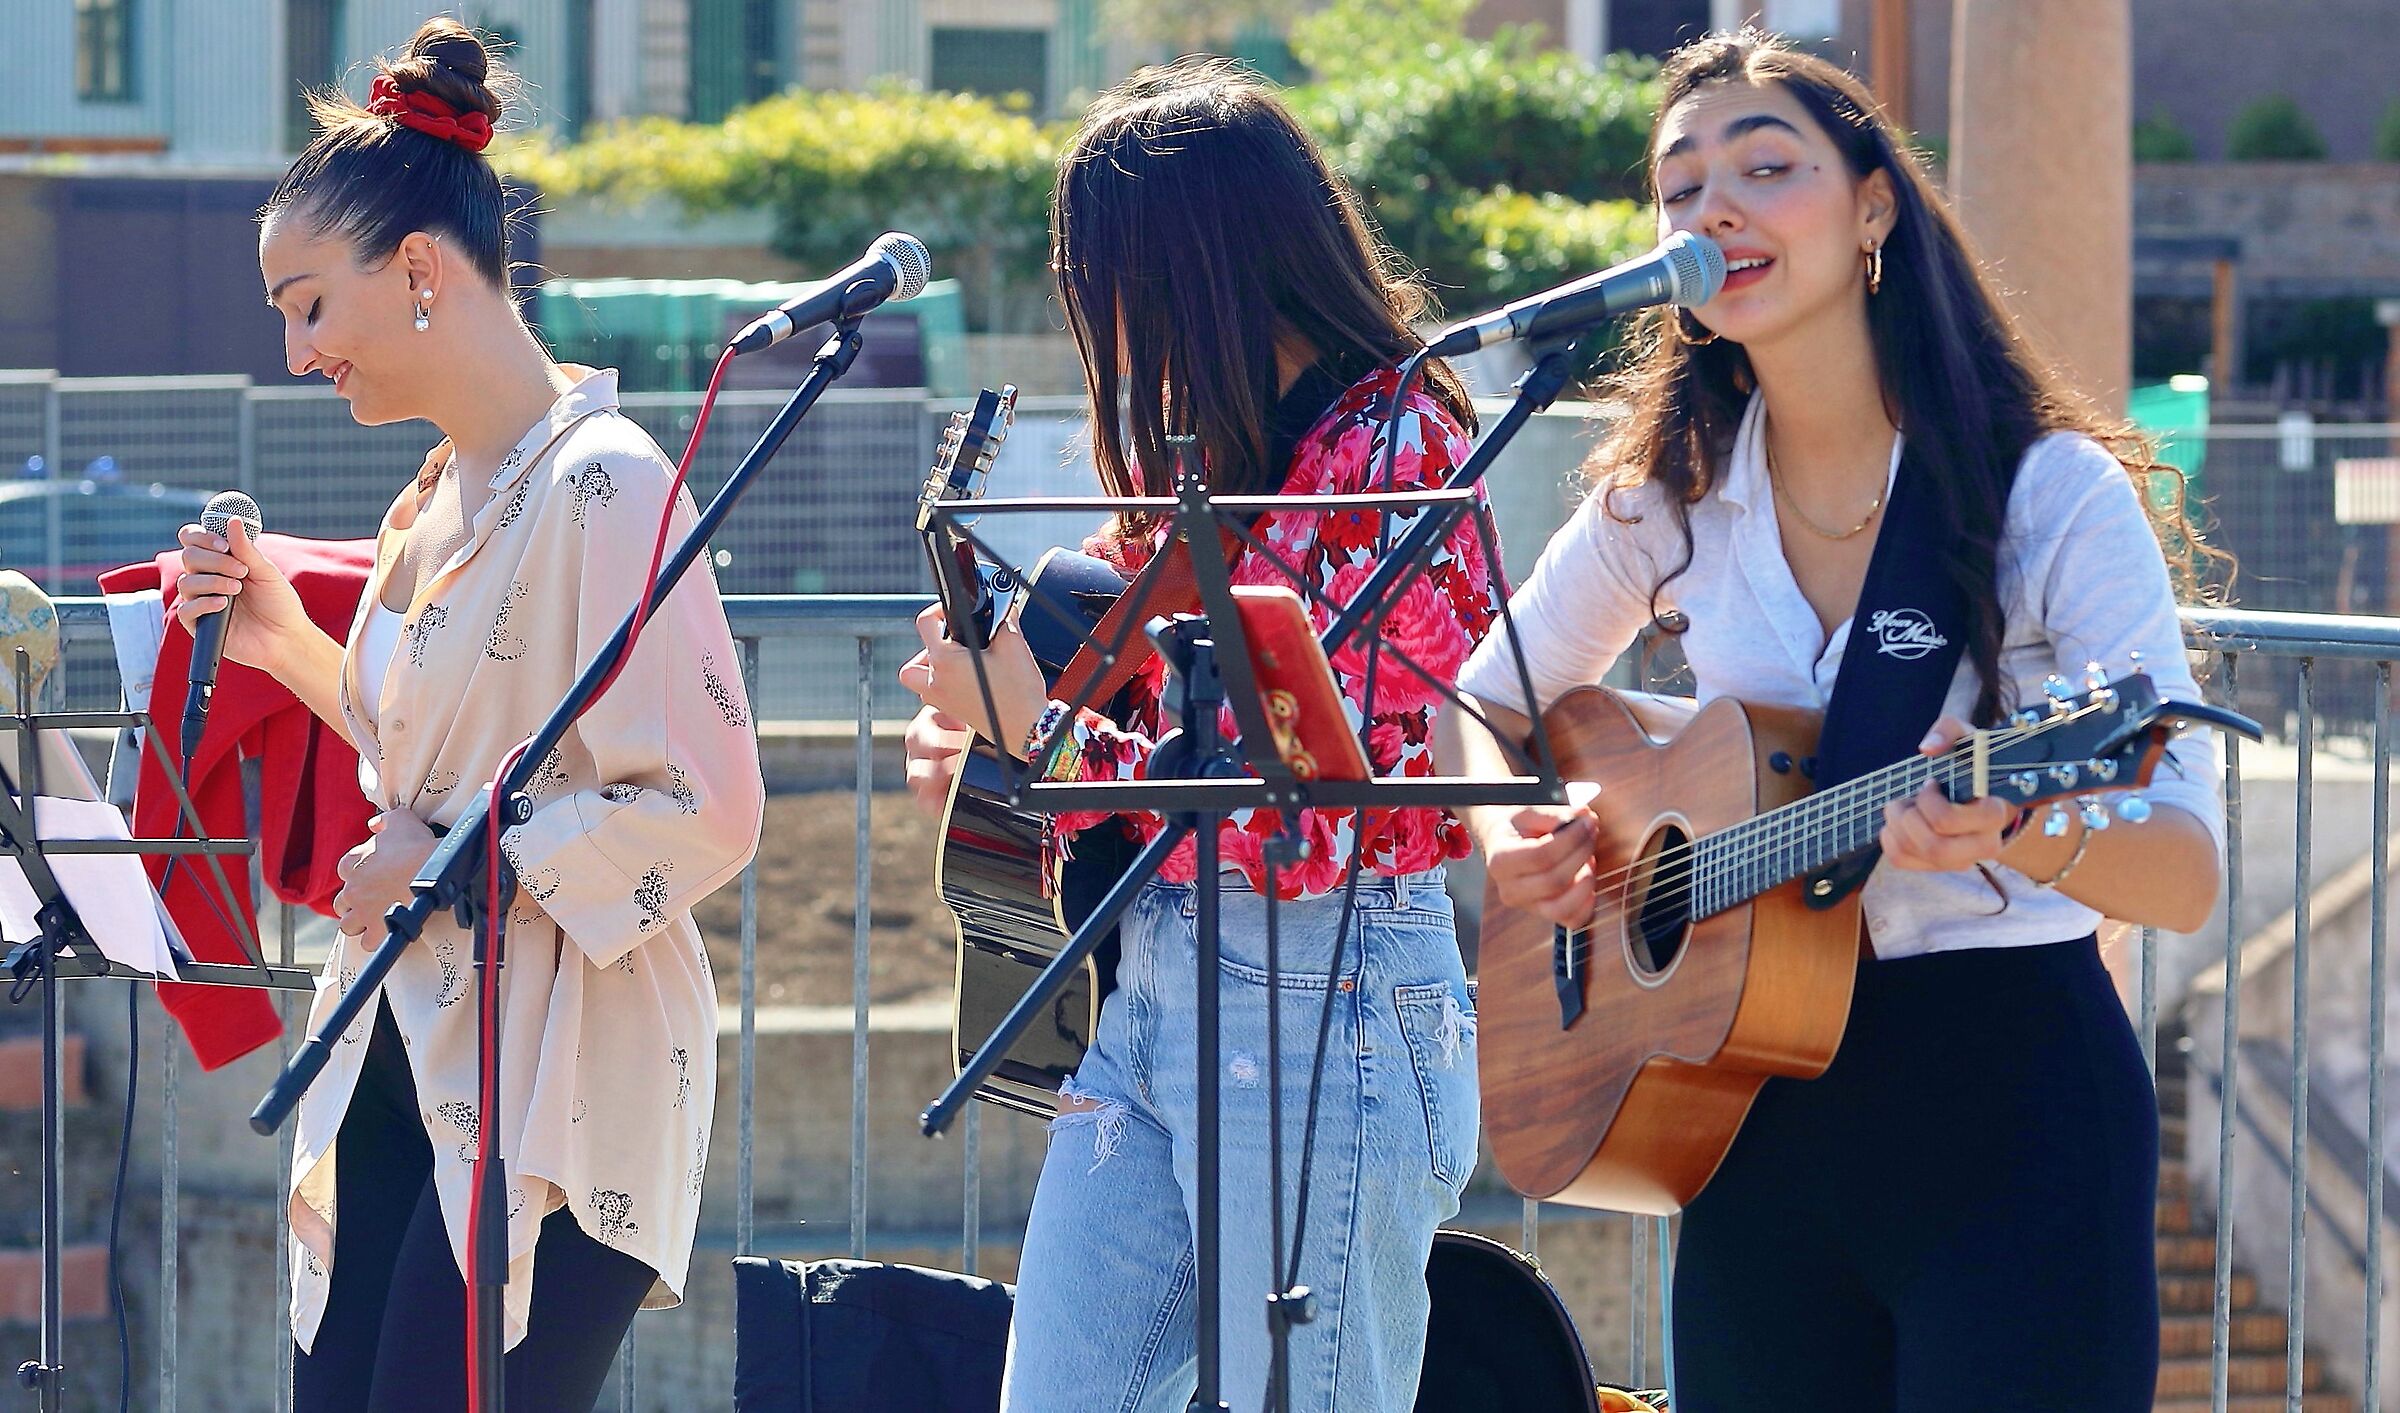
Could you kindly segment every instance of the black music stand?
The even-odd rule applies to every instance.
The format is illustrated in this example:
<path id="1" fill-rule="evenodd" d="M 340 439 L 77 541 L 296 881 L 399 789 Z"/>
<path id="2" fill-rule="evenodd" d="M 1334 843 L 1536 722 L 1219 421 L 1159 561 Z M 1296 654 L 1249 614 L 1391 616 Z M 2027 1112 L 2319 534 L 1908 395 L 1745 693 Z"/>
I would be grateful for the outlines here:
<path id="1" fill-rule="evenodd" d="M 1224 556 L 1204 549 L 1191 555 L 1202 610 L 1146 627 L 1172 670 L 1181 732 L 1171 759 L 1154 758 L 1148 780 L 1089 784 L 1041 781 L 1068 734 L 1057 732 L 1041 759 L 1028 764 L 1013 792 L 1014 803 L 1043 812 L 1104 810 L 1163 813 L 1168 825 L 1140 854 L 919 1123 L 926 1136 L 939 1135 L 1110 931 L 1141 889 L 1188 836 L 1196 839 L 1199 1110 L 1195 1409 L 1220 1411 L 1218 992 L 1208 981 L 1219 973 L 1219 829 L 1233 812 L 1264 807 L 1287 821 L 1269 849 L 1289 849 L 1289 820 L 1303 808 L 1379 809 L 1563 802 L 1565 795 L 1546 736 L 1537 725 L 1530 755 L 1495 731 L 1525 775 L 1492 779 L 1380 778 L 1351 782 L 1297 779 L 1281 757 L 1255 682 Z M 1292 587 L 1336 615 L 1322 642 L 1328 657 L 1361 632 L 1375 633 L 1406 586 L 1476 503 L 1472 488 L 1523 422 L 1556 399 L 1586 351 L 1574 341 L 1542 344 L 1514 405 L 1442 490 L 1358 495 L 1211 497 L 1192 438 L 1175 438 L 1176 497 L 939 501 L 932 506 L 931 527 L 970 544 L 991 563 L 1007 562 L 976 534 L 972 522 L 983 515 L 1081 510 L 1166 512 L 1171 540 L 1212 547 L 1230 538 L 1265 555 Z M 1348 604 L 1334 602 L 1252 531 L 1264 513 L 1338 509 L 1415 514 L 1417 521 Z M 1312 1320 L 1315 1304 L 1305 1285 L 1284 1283 L 1279 1028 L 1269 1020 L 1271 1216 L 1278 1288 L 1266 1296 L 1273 1353 L 1269 1384 L 1272 1407 L 1288 1407 L 1286 1348 L 1291 1326 Z M 1369 653 L 1388 656 L 1463 707 L 1453 685 L 1428 672 L 1392 644 L 1376 643 Z M 1503 603 L 1496 631 L 1506 633 L 1526 700 L 1533 700 L 1530 675 Z M 988 724 L 998 718 L 980 651 L 972 656 Z M 1037 588 L 1025 608 L 1081 623 L 1070 605 L 1044 603 Z M 1494 573 L 1501 561 L 1487 515 L 1474 522 Z M 1230 705 L 1242 735 L 1231 743 L 1219 738 L 1219 708 Z M 945 602 L 969 602 L 968 585 L 945 583 Z M 1276 955 L 1269 949 L 1269 1003 L 1277 1001 Z M 1127 645 L 1122 639 L 1104 646 L 1102 662 L 1111 664 Z M 1395 407 L 1415 371 L 1412 363 L 1395 394 Z M 936 555 L 937 572 L 950 573 L 955 561 Z"/>
<path id="2" fill-rule="evenodd" d="M 542 761 L 611 678 L 630 650 L 636 622 L 664 602 L 751 483 L 822 395 L 851 365 L 862 348 L 861 315 L 842 316 L 814 357 L 810 372 L 660 566 L 657 581 L 616 629 L 496 782 L 504 818 L 496 826 L 490 816 L 494 786 L 482 786 L 412 881 L 413 897 L 384 914 L 387 933 L 318 1030 L 300 1046 L 251 1115 L 251 1127 L 262 1136 L 274 1133 L 321 1073 L 340 1038 L 378 994 L 386 976 L 434 915 L 449 910 L 472 935 L 480 1014 L 486 1018 L 479 1054 L 478 1129 L 492 1147 L 492 1161 L 475 1163 L 481 1222 L 468 1260 L 475 1303 L 476 1388 L 470 1391 L 482 1413 L 502 1413 L 505 1401 L 503 1301 L 509 1263 L 505 1155 L 499 1152 L 497 1125 L 483 1119 L 480 1097 L 496 1092 L 501 1065 L 498 1005 L 492 1004 L 505 962 L 506 917 L 517 882 L 504 861 L 488 890 L 483 872 L 494 829 L 522 823 L 532 814 L 528 788 Z"/>
<path id="3" fill-rule="evenodd" d="M 208 862 L 221 897 L 230 902 L 232 886 L 218 859 L 253 853 L 251 840 L 208 839 L 177 773 L 166 771 L 177 796 L 180 824 L 192 837 L 171 839 L 43 839 L 36 829 L 36 803 L 43 792 L 43 733 L 76 728 L 138 728 L 163 767 L 168 760 L 145 711 L 40 713 L 28 709 L 32 695 L 30 661 L 20 648 L 15 665 L 19 711 L 0 716 L 0 730 L 19 734 L 16 770 L 0 772 L 0 858 L 16 863 L 36 898 L 38 935 L 10 947 L 4 964 L 13 981 L 11 1001 L 20 1000 L 37 986 L 42 994 L 42 1270 L 39 1356 L 16 1369 L 19 1385 L 36 1394 L 42 1413 L 56 1413 L 64 1407 L 63 1325 L 60 1276 L 63 1168 L 63 1012 L 56 989 L 61 980 L 107 978 L 149 981 L 164 979 L 210 984 L 308 990 L 314 981 L 296 968 L 268 968 L 246 929 L 241 939 L 252 961 L 249 965 L 197 963 L 178 957 L 178 975 L 167 979 L 106 958 L 48 863 L 52 856 L 103 854 L 199 855 Z"/>

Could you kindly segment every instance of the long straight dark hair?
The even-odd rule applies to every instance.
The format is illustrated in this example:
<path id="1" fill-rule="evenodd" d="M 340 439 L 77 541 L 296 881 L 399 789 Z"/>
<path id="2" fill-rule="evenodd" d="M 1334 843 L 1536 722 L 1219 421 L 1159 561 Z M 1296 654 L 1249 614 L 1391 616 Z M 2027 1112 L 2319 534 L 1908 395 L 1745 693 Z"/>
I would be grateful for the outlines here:
<path id="1" fill-rule="evenodd" d="M 1211 489 L 1223 494 L 1270 494 L 1279 489 L 1286 468 L 1269 464 L 1268 414 L 1278 400 L 1276 338 L 1294 335 L 1353 376 L 1398 363 L 1423 347 L 1408 321 L 1427 314 L 1431 302 L 1421 282 L 1372 233 L 1355 196 L 1264 82 L 1228 61 L 1194 59 L 1142 70 L 1097 100 L 1061 158 L 1052 212 L 1054 260 L 1067 323 L 1081 357 L 1092 406 L 1095 462 L 1110 494 L 1170 494 L 1166 437 L 1194 434 L 1207 454 Z M 1428 363 L 1425 386 L 1443 407 L 1470 429 L 1474 418 L 1464 386 L 1446 365 Z"/>
<path id="2" fill-rule="evenodd" d="M 1880 289 L 1868 299 L 1868 319 L 1882 392 L 1914 462 L 1935 489 L 1951 539 L 1940 556 L 1973 607 L 1967 652 L 1982 684 L 1974 714 L 1985 725 L 1997 720 L 2003 617 L 1995 575 L 2011 471 L 2032 443 L 2053 430 L 2082 432 L 2106 446 L 2135 480 L 2182 598 L 2205 597 L 2195 565 L 2203 560 L 2229 570 L 2231 557 L 2205 545 L 2184 512 L 2181 474 L 2159 462 L 2151 445 L 2122 420 L 2106 418 L 2069 392 L 2026 342 L 1985 277 L 1964 233 L 1917 157 L 1856 77 L 1755 30 L 1703 38 L 1675 52 L 1664 64 L 1656 127 L 1677 104 L 1712 83 L 1778 84 L 1801 104 L 1837 147 L 1854 179 L 1886 171 L 1896 200 L 1896 218 L 1884 245 Z M 1688 508 L 1712 488 L 1719 460 L 1728 454 L 1754 382 L 1745 351 L 1728 340 L 1694 343 L 1671 306 L 1646 318 L 1630 359 L 1612 385 L 1628 410 L 1590 464 L 1599 489 L 1655 482 L 1678 517 L 1686 555 L 1654 592 L 1689 568 L 1692 543 Z M 1659 627 L 1680 631 L 1666 614 Z"/>

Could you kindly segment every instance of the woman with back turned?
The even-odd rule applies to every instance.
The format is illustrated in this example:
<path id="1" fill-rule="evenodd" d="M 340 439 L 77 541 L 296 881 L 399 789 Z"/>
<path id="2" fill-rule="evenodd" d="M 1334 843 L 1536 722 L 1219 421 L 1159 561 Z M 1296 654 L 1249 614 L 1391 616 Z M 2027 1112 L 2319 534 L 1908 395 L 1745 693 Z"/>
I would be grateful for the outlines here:
<path id="1" fill-rule="evenodd" d="M 1314 1413 L 1400 1413 L 1413 1405 L 1428 1308 L 1425 1267 L 1435 1226 L 1456 1211 L 1478 1141 L 1474 1028 L 1441 865 L 1468 847 L 1456 820 L 1433 808 L 1398 811 L 1306 811 L 1301 862 L 1269 873 L 1261 849 L 1274 817 L 1245 810 L 1222 829 L 1222 960 L 1215 978 L 1197 978 L 1195 849 L 1188 839 L 1124 917 L 1118 987 L 1105 1001 L 1094 1045 L 1063 1094 L 1026 1236 L 1003 1406 L 1020 1413 L 1102 1410 L 1181 1413 L 1195 1389 L 1196 995 L 1213 984 L 1223 1001 L 1221 1389 L 1233 1408 L 1259 1409 L 1270 1372 L 1265 1295 L 1283 1284 L 1270 1262 L 1266 894 L 1279 902 L 1285 1240 L 1292 1230 L 1311 1072 L 1329 988 L 1335 1003 L 1316 1115 L 1301 1281 L 1316 1293 L 1318 1315 L 1291 1334 L 1290 1408 Z M 1387 421 L 1398 364 L 1422 348 L 1407 322 L 1424 298 L 1369 233 L 1352 194 L 1269 89 L 1230 64 L 1192 61 L 1139 74 L 1095 103 L 1061 161 L 1052 228 L 1060 291 L 1084 365 L 1100 475 L 1111 494 L 1172 495 L 1167 436 L 1196 435 L 1212 492 L 1245 495 L 1376 491 L 1387 437 L 1398 439 L 1395 490 L 1431 489 L 1467 456 L 1472 413 L 1459 381 L 1440 363 Z M 1157 658 L 1134 680 L 1122 719 L 1066 715 L 1013 630 L 990 656 L 1001 726 L 984 734 L 1029 759 L 1063 731 L 1062 769 L 1086 781 L 1139 778 L 1170 725 Z M 1471 527 L 1461 527 L 1395 607 L 1384 630 L 1432 673 L 1451 674 L 1497 612 L 1494 578 Z M 929 704 L 909 735 L 911 786 L 933 801 L 946 790 L 961 724 L 985 717 L 974 672 L 932 611 L 920 622 L 927 648 L 901 675 Z M 1352 648 L 1332 663 L 1379 775 L 1428 775 L 1432 688 L 1386 659 L 1368 701 L 1364 656 Z M 1261 518 L 1266 545 L 1340 603 L 1369 577 L 1381 535 L 1406 532 L 1401 517 L 1293 510 Z M 1115 522 L 1086 545 L 1132 573 L 1158 553 L 1163 525 Z M 1158 815 L 1068 814 L 1057 832 L 1160 832 Z M 1235 583 L 1289 583 L 1265 553 L 1249 549 L 1232 562 Z"/>

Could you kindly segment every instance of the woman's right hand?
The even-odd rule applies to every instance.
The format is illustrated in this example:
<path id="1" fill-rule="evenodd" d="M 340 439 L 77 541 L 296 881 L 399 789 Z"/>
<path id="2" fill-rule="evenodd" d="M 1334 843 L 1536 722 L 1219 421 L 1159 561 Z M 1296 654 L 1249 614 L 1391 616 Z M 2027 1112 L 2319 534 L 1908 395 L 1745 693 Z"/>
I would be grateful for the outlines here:
<path id="1" fill-rule="evenodd" d="M 317 632 L 289 580 L 266 558 L 249 535 L 246 523 L 237 518 L 228 527 L 228 537 L 220 537 L 193 523 L 180 530 L 182 572 L 178 575 L 175 615 L 189 632 L 206 615 L 226 611 L 237 595 L 244 608 L 227 622 L 224 652 L 233 661 L 273 673 L 290 643 L 304 634 Z"/>
<path id="2" fill-rule="evenodd" d="M 1503 904 L 1573 930 L 1588 925 L 1597 899 L 1594 853 L 1598 825 L 1590 803 L 1598 788 L 1587 782 L 1569 782 L 1567 806 L 1531 805 L 1497 816 L 1481 831 L 1487 881 Z"/>
<path id="3" fill-rule="evenodd" d="M 910 724 L 905 735 L 906 766 L 905 779 L 913 801 L 922 812 L 938 817 L 945 809 L 961 757 L 973 738 L 965 725 L 929 705 L 922 708 Z"/>

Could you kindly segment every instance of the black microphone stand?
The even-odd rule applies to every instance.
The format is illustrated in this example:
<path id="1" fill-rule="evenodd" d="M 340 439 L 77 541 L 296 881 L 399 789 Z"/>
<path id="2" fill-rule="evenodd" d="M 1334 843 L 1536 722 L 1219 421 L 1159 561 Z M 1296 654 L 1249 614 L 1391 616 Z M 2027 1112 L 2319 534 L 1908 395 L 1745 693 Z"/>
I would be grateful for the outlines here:
<path id="1" fill-rule="evenodd" d="M 1209 547 L 1191 554 L 1204 613 L 1151 624 L 1149 631 L 1178 677 L 1169 702 L 1178 708 L 1180 735 L 1141 782 L 1040 783 L 1038 761 L 1015 798 L 1027 807 L 1054 812 L 1160 810 L 1168 826 L 1140 852 L 955 1079 L 921 1115 L 920 1128 L 930 1138 L 946 1128 L 1037 1019 L 1048 1013 L 1143 887 L 1187 837 L 1196 837 L 1198 1146 L 1196 1351 L 1199 1372 L 1194 1408 L 1212 1413 L 1225 1407 L 1219 1395 L 1218 830 L 1234 811 L 1557 803 L 1565 797 L 1546 735 L 1536 728 L 1533 755 L 1514 753 L 1535 775 L 1491 780 L 1296 781 L 1272 742 L 1231 591 L 1229 565 Z M 1365 507 L 1420 510 L 1415 525 L 1346 605 L 1327 601 L 1313 585 L 1298 586 L 1335 613 L 1321 643 L 1328 659 L 1360 632 L 1376 632 L 1408 581 L 1476 506 L 1471 490 L 1526 420 L 1561 394 L 1586 354 L 1585 344 L 1566 337 L 1536 343 L 1534 365 L 1518 383 L 1518 399 L 1439 492 L 1381 497 L 1209 497 L 1190 438 L 1173 438 L 1179 454 L 1173 537 L 1198 548 L 1221 544 L 1220 525 L 1257 548 L 1242 518 L 1271 510 Z M 976 545 L 979 552 L 998 561 L 961 516 L 1023 510 L 1165 508 L 1154 499 L 1101 501 L 1016 500 L 938 501 L 932 515 L 942 528 Z M 1272 1407 L 1288 1408 L 1285 1357 L 1291 1326 L 1309 1322 L 1315 1301 L 1304 1284 L 1285 1287 L 1280 1269 L 1266 1302 L 1272 1347 Z M 1219 707 L 1231 705 L 1245 741 L 1260 744 L 1243 751 L 1217 734 Z M 1525 700 L 1533 700 L 1529 669 L 1510 629 L 1506 629 Z M 1280 1161 L 1271 1200 L 1279 1230 L 1282 1206 Z M 994 717 L 979 652 L 974 660 Z M 1279 1075 L 1266 1078 L 1270 1095 L 1280 1092 Z"/>
<path id="2" fill-rule="evenodd" d="M 384 914 L 387 934 L 317 1032 L 301 1045 L 250 1117 L 251 1128 L 261 1135 L 273 1134 L 324 1068 L 338 1042 L 374 999 L 390 970 L 435 914 L 447 910 L 473 935 L 481 1012 L 491 1020 L 483 1043 L 480 1087 L 495 1090 L 501 1067 L 496 994 L 505 962 L 505 918 L 517 882 L 504 862 L 488 903 L 481 872 L 490 848 L 490 788 L 486 787 L 458 818 L 412 881 L 413 898 Z M 526 789 L 547 753 L 558 744 L 627 652 L 636 621 L 665 600 L 742 494 L 828 387 L 848 369 L 861 349 L 861 313 L 843 318 L 816 355 L 810 372 L 665 562 L 645 601 L 628 614 L 497 783 L 503 809 L 502 829 L 525 822 L 532 812 Z M 469 1257 L 477 1299 L 478 1392 L 483 1413 L 499 1413 L 503 1406 L 504 1299 L 508 1262 L 505 1159 L 494 1140 L 492 1162 L 478 1164 L 479 1239 Z M 478 1113 L 478 1133 L 492 1132 L 493 1117 Z"/>

